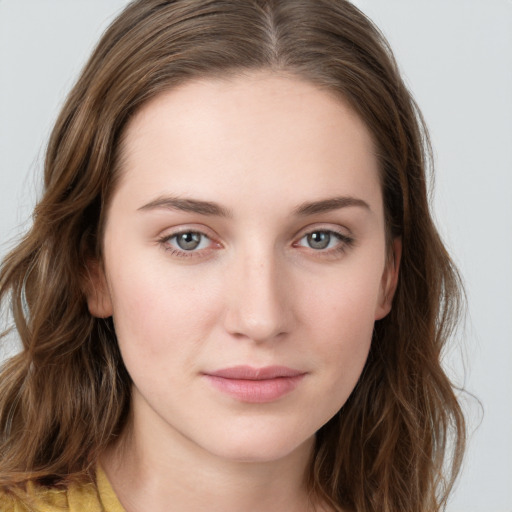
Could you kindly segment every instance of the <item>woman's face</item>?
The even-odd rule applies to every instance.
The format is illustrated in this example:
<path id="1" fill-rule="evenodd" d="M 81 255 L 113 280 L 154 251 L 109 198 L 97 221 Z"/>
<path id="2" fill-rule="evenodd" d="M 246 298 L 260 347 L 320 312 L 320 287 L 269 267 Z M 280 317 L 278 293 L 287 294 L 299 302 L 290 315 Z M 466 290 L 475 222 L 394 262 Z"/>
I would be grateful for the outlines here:
<path id="1" fill-rule="evenodd" d="M 396 281 L 397 266 L 387 253 L 382 199 L 377 162 L 368 129 L 346 104 L 307 82 L 262 72 L 230 79 L 193 81 L 160 95 L 140 110 L 128 126 L 124 142 L 121 178 L 108 209 L 104 241 L 104 273 L 96 276 L 96 291 L 89 296 L 89 307 L 94 316 L 113 316 L 120 349 L 133 382 L 132 413 L 134 433 L 151 437 L 159 444 L 178 441 L 223 458 L 251 461 L 275 460 L 310 444 L 316 431 L 343 406 L 359 378 L 369 351 L 374 321 L 387 314 Z"/>

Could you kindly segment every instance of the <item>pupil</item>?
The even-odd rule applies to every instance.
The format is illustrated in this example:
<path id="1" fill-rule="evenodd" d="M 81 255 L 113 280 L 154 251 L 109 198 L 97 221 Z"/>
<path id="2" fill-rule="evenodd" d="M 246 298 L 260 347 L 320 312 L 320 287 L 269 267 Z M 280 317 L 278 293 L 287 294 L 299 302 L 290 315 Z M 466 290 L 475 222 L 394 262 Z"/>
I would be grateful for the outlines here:
<path id="1" fill-rule="evenodd" d="M 308 235 L 308 243 L 311 248 L 318 249 L 325 249 L 329 245 L 330 241 L 330 234 L 326 232 L 315 232 Z"/>
<path id="2" fill-rule="evenodd" d="M 177 243 L 180 248 L 184 250 L 192 250 L 196 248 L 199 244 L 201 235 L 199 233 L 190 232 L 186 233 L 183 233 L 179 235 L 177 239 Z"/>

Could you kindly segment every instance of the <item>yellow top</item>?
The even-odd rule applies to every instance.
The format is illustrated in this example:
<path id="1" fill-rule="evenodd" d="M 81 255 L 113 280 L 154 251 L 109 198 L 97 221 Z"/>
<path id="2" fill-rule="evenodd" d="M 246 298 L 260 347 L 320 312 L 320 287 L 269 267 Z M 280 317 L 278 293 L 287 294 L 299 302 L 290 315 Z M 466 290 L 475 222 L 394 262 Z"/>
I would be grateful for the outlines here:
<path id="1" fill-rule="evenodd" d="M 125 512 L 117 498 L 103 470 L 98 466 L 96 472 L 97 487 L 93 483 L 81 484 L 72 484 L 66 489 L 50 489 L 32 484 L 28 484 L 28 493 L 31 503 L 30 505 L 25 504 L 15 497 L 0 490 L 0 512 Z"/>

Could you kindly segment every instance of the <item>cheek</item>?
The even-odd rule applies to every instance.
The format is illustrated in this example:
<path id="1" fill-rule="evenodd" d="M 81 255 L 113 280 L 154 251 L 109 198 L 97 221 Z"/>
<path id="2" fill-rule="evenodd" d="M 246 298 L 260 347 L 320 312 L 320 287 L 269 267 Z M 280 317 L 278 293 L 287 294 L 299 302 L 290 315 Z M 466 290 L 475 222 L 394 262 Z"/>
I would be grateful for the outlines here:
<path id="1" fill-rule="evenodd" d="M 327 338 L 331 339 L 336 337 L 336 333 L 343 333 L 343 337 L 347 339 L 366 339 L 373 329 L 376 308 L 378 303 L 380 292 L 381 272 L 377 265 L 353 265 L 343 269 L 337 274 L 328 276 L 313 288 L 302 287 L 311 290 L 302 306 L 306 316 L 310 317 L 310 324 L 316 323 L 319 329 L 329 331 Z"/>
<path id="2" fill-rule="evenodd" d="M 380 275 L 378 272 L 371 273 L 366 266 L 367 272 L 359 272 L 355 269 L 343 276 L 325 283 L 323 290 L 311 295 L 309 302 L 302 307 L 306 307 L 310 337 L 316 339 L 315 360 L 317 366 L 322 369 L 325 377 L 325 386 L 333 398 L 328 405 L 333 414 L 343 405 L 357 383 L 367 358 L 371 343 L 374 326 L 375 308 L 378 300 Z"/>
<path id="3" fill-rule="evenodd" d="M 145 364 L 153 368 L 165 365 L 167 369 L 174 362 L 186 367 L 192 362 L 195 354 L 218 316 L 213 308 L 216 302 L 213 292 L 203 285 L 202 279 L 190 279 L 187 274 L 165 272 L 165 266 L 155 265 L 156 271 L 146 264 L 144 273 L 140 271 L 140 266 L 125 264 L 111 277 L 116 286 L 110 290 L 113 298 L 114 320 L 118 341 L 128 370 L 131 366 L 138 367 Z"/>

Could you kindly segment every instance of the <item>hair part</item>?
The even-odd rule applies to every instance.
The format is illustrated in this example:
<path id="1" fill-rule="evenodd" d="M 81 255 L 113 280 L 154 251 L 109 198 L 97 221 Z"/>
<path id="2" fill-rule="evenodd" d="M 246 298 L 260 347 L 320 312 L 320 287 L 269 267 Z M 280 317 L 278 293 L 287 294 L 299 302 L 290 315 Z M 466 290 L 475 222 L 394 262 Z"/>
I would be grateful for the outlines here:
<path id="1" fill-rule="evenodd" d="M 403 248 L 399 281 L 390 315 L 376 322 L 370 353 L 360 380 L 344 407 L 319 431 L 309 479 L 312 492 L 338 510 L 431 512 L 442 510 L 459 469 L 464 446 L 464 418 L 450 382 L 440 364 L 441 353 L 457 321 L 461 305 L 461 282 L 432 222 L 427 195 L 427 172 L 431 169 L 430 144 L 422 117 L 400 76 L 388 44 L 375 26 L 352 4 L 344 0 L 140 0 L 131 3 L 106 31 L 65 103 L 48 143 L 44 175 L 44 195 L 34 210 L 33 227 L 3 262 L 0 273 L 0 300 L 11 304 L 13 318 L 24 350 L 5 363 L 0 374 L 0 485 L 12 486 L 34 478 L 55 485 L 90 473 L 99 455 L 114 441 L 125 424 L 130 405 L 131 382 L 119 352 L 111 319 L 92 318 L 85 297 L 91 258 L 100 261 L 105 216 L 122 167 L 122 144 L 125 128 L 136 112 L 152 98 L 187 81 L 264 70 L 304 79 L 346 100 L 365 123 L 373 136 L 380 165 L 386 223 L 390 239 L 401 236 Z M 451 470 L 442 471 L 450 448 Z"/>

